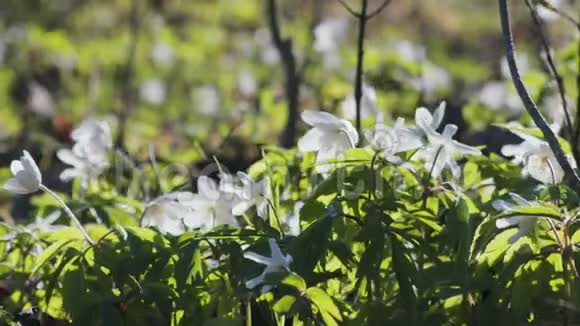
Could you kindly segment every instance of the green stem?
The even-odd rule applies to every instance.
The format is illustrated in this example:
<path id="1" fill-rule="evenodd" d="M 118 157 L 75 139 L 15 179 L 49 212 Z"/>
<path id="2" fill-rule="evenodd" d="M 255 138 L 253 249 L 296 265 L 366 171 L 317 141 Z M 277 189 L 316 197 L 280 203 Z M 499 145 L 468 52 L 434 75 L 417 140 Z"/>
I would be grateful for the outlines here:
<path id="1" fill-rule="evenodd" d="M 246 326 L 252 326 L 252 318 L 251 305 L 251 301 L 247 300 L 249 301 L 246 304 Z"/>
<path id="2" fill-rule="evenodd" d="M 39 187 L 41 190 L 47 193 L 53 197 L 65 211 L 65 212 L 74 223 L 84 236 L 89 244 L 92 246 L 96 245 L 95 244 L 93 240 L 92 240 L 86 230 L 85 230 L 80 222 L 71 210 L 58 195 L 45 186 L 41 184 Z"/>

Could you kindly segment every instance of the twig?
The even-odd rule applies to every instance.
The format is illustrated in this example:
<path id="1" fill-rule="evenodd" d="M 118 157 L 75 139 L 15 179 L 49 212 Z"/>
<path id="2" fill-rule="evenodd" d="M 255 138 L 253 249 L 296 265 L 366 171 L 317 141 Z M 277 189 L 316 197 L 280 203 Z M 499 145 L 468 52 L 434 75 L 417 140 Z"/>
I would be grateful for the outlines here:
<path id="1" fill-rule="evenodd" d="M 529 94 L 521 78 L 515 59 L 515 53 L 508 9 L 507 0 L 498 0 L 502 31 L 504 38 L 504 44 L 506 51 L 506 56 L 513 83 L 526 109 L 532 118 L 535 124 L 542 132 L 545 139 L 549 145 L 557 160 L 564 172 L 566 180 L 573 190 L 580 194 L 580 179 L 575 171 L 572 167 L 560 145 L 558 139 L 547 123 Z"/>
<path id="2" fill-rule="evenodd" d="M 115 141 L 116 146 L 124 149 L 126 133 L 126 127 L 129 115 L 133 109 L 134 105 L 134 87 L 133 82 L 135 71 L 135 65 L 139 32 L 140 27 L 138 6 L 139 0 L 131 0 L 131 10 L 129 19 L 130 37 L 127 53 L 127 61 L 126 61 L 122 77 L 121 86 L 122 106 L 119 112 L 119 125 L 117 137 Z"/>
<path id="3" fill-rule="evenodd" d="M 286 125 L 280 139 L 281 146 L 289 148 L 295 144 L 296 134 L 296 128 L 298 117 L 298 110 L 299 88 L 300 81 L 298 77 L 296 66 L 296 60 L 292 50 L 292 39 L 281 37 L 280 27 L 277 14 L 277 5 L 276 0 L 267 0 L 267 4 L 266 8 L 272 40 L 280 55 L 284 68 L 286 80 L 285 83 L 285 89 L 288 112 L 288 116 Z"/>
<path id="4" fill-rule="evenodd" d="M 368 20 L 372 19 L 374 17 L 384 10 L 391 2 L 391 0 L 385 0 L 382 4 L 373 11 L 368 14 L 367 17 Z"/>
<path id="5" fill-rule="evenodd" d="M 572 131 L 573 126 L 571 117 L 569 112 L 565 86 L 562 78 L 557 69 L 552 56 L 547 34 L 544 30 L 543 23 L 531 1 L 532 0 L 525 0 L 527 6 L 529 10 L 543 48 L 546 53 L 546 58 L 549 69 L 556 82 L 561 99 L 565 116 L 567 127 L 568 141 L 572 143 L 576 143 L 572 136 L 573 132 Z"/>
<path id="6" fill-rule="evenodd" d="M 357 18 L 359 18 L 361 14 L 355 11 L 343 0 L 338 0 L 339 3 L 353 16 Z"/>
<path id="7" fill-rule="evenodd" d="M 575 25 L 576 25 L 577 29 L 580 29 L 580 22 L 578 21 L 573 17 L 569 15 L 565 12 L 563 12 L 546 1 L 544 0 L 540 0 L 540 5 L 558 15 L 562 17 L 571 23 Z"/>

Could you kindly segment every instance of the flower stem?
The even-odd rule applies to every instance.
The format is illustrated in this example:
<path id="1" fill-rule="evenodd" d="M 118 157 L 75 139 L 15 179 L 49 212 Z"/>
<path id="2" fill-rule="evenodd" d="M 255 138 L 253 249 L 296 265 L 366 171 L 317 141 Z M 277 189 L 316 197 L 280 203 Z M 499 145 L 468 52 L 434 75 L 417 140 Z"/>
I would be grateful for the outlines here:
<path id="1" fill-rule="evenodd" d="M 92 240 L 86 230 L 85 230 L 80 222 L 71 210 L 58 195 L 45 186 L 41 184 L 39 187 L 41 190 L 47 193 L 53 197 L 65 211 L 66 213 L 69 217 L 74 223 L 84 236 L 89 244 L 92 246 L 96 245 L 95 244 L 93 240 Z"/>

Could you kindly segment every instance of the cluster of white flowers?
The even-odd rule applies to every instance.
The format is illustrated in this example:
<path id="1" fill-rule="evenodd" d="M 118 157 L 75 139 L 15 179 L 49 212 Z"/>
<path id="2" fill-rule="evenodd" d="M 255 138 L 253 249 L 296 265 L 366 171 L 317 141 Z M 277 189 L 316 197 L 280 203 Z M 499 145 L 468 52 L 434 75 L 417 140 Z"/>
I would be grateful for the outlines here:
<path id="1" fill-rule="evenodd" d="M 513 157 L 512 162 L 523 165 L 522 173 L 531 177 L 545 184 L 556 184 L 561 182 L 564 177 L 564 173 L 553 152 L 547 142 L 529 134 L 511 129 L 510 131 L 524 140 L 518 145 L 504 145 L 501 150 L 502 154 L 509 157 Z M 576 165 L 574 160 L 570 155 L 567 159 L 574 168 Z M 520 125 L 514 124 L 515 129 L 523 129 Z"/>
<path id="2" fill-rule="evenodd" d="M 206 231 L 220 225 L 230 225 L 240 227 L 237 217 L 243 215 L 252 207 L 256 207 L 257 214 L 264 219 L 268 217 L 269 201 L 271 196 L 267 177 L 257 182 L 244 172 L 239 172 L 236 178 L 227 174 L 222 174 L 219 184 L 208 176 L 200 176 L 197 181 L 197 193 L 185 192 L 176 192 L 163 195 L 148 203 L 141 221 L 142 226 L 155 226 L 163 233 L 178 235 L 189 229 L 198 229 Z"/>
<path id="3" fill-rule="evenodd" d="M 65 181 L 69 181 L 75 178 L 80 178 L 82 186 L 86 188 L 91 180 L 100 175 L 103 171 L 109 167 L 109 152 L 112 148 L 112 137 L 109 125 L 104 121 L 89 119 L 82 122 L 80 126 L 71 133 L 71 137 L 75 142 L 74 146 L 70 149 L 62 149 L 57 152 L 58 158 L 64 163 L 71 166 L 63 171 L 60 176 L 61 180 Z"/>
<path id="4" fill-rule="evenodd" d="M 418 108 L 415 114 L 416 126 L 410 127 L 405 126 L 404 119 L 399 118 L 392 127 L 384 125 L 382 121 L 382 115 L 378 114 L 375 130 L 368 130 L 364 132 L 366 139 L 372 148 L 388 161 L 397 164 L 405 163 L 396 154 L 416 149 L 417 151 L 411 158 L 424 160 L 426 169 L 430 170 L 432 177 L 438 177 L 445 168 L 449 167 L 454 177 L 458 177 L 461 171 L 459 166 L 455 159 L 456 155 L 482 155 L 478 149 L 458 142 L 452 139 L 458 129 L 457 125 L 450 124 L 446 125 L 442 133 L 436 131 L 441 125 L 445 110 L 445 102 L 442 102 L 432 115 L 427 108 Z M 324 163 L 342 156 L 342 152 L 355 146 L 358 142 L 358 134 L 349 121 L 338 118 L 327 112 L 304 111 L 301 118 L 308 124 L 313 127 L 299 140 L 298 147 L 302 152 L 317 151 L 317 173 L 327 173 L 332 166 Z"/>

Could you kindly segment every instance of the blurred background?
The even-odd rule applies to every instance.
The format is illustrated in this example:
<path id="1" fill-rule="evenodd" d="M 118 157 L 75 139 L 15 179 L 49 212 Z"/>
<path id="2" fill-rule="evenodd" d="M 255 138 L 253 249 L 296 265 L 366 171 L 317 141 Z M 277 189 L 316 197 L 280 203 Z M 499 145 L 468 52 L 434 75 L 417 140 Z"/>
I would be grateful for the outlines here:
<path id="1" fill-rule="evenodd" d="M 278 144 L 288 119 L 284 64 L 272 39 L 267 0 L 1 0 L 0 5 L 0 166 L 6 167 L 25 147 L 39 159 L 48 182 L 58 183 L 58 175 L 62 169 L 54 155 L 57 150 L 70 145 L 69 133 L 86 117 L 105 119 L 112 127 L 118 148 L 137 160 L 146 160 L 152 143 L 159 161 L 197 165 L 216 156 L 232 170 L 244 169 L 260 156 L 260 145 Z M 459 125 L 461 141 L 474 145 L 486 144 L 492 152 L 507 135 L 491 125 L 512 120 L 528 121 L 523 108 L 512 86 L 505 66 L 496 1 L 438 0 L 395 0 L 369 22 L 365 43 L 364 79 L 366 84 L 376 90 L 376 109 L 384 113 L 387 121 L 403 116 L 411 119 L 417 106 L 435 107 L 443 99 L 448 105 L 446 119 Z M 326 110 L 347 118 L 354 117 L 347 102 L 353 91 L 357 44 L 357 20 L 336 0 L 278 0 L 277 16 L 282 36 L 291 39 L 299 85 L 298 110 Z M 545 55 L 524 0 L 511 2 L 518 57 L 525 81 L 551 122 L 562 123 L 563 113 L 556 86 L 545 62 Z M 544 23 L 558 68 L 565 81 L 571 106 L 576 106 L 578 94 L 578 31 L 570 21 L 535 1 L 535 7 Z M 571 0 L 550 0 L 548 4 L 573 19 L 578 19 L 580 2 Z M 369 11 L 380 6 L 383 0 L 369 0 Z M 364 117 L 363 126 L 374 124 L 374 114 Z M 357 11 L 360 0 L 344 1 Z M 306 126 L 297 121 L 299 137 Z M 4 180 L 9 171 L 1 170 L 0 180 Z"/>

